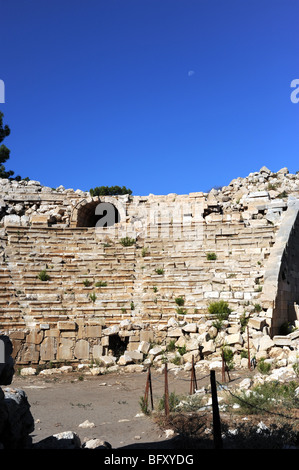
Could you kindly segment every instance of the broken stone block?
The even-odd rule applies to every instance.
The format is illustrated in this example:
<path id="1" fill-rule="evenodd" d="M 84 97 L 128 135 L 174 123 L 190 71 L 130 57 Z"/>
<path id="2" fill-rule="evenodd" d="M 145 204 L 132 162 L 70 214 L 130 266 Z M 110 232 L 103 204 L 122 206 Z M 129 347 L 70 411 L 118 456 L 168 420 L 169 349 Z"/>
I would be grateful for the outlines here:
<path id="1" fill-rule="evenodd" d="M 150 343 L 146 341 L 141 341 L 139 345 L 137 350 L 142 353 L 144 354 L 148 354 L 148 353 L 150 349 Z"/>
<path id="2" fill-rule="evenodd" d="M 227 344 L 229 345 L 233 345 L 238 344 L 243 345 L 244 341 L 242 335 L 240 333 L 236 333 L 236 334 L 227 335 L 225 338 Z"/>
<path id="3" fill-rule="evenodd" d="M 82 339 L 78 341 L 77 340 L 74 350 L 74 354 L 77 359 L 89 359 L 89 345 L 88 341 Z"/>

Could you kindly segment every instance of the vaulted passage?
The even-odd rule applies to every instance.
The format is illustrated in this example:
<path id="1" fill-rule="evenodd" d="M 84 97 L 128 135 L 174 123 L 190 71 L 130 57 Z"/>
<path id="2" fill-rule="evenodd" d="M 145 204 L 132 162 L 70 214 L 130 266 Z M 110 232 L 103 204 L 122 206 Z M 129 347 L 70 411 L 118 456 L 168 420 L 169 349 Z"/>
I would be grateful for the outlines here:
<path id="1" fill-rule="evenodd" d="M 80 206 L 78 210 L 77 219 L 77 227 L 94 227 L 98 226 L 103 227 L 107 227 L 112 226 L 116 223 L 120 222 L 120 217 L 119 212 L 115 206 L 112 203 L 106 202 L 93 201 Z"/>

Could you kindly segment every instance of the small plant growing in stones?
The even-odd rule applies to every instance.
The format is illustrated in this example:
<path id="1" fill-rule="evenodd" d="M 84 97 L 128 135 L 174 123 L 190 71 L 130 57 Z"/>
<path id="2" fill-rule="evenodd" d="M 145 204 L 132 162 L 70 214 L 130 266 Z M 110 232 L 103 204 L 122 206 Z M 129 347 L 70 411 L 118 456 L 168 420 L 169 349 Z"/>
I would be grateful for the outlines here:
<path id="1" fill-rule="evenodd" d="M 177 307 L 176 311 L 178 315 L 185 315 L 187 314 L 187 310 L 182 308 L 183 307 Z"/>
<path id="2" fill-rule="evenodd" d="M 249 321 L 249 317 L 245 315 L 247 314 L 245 312 L 241 315 L 240 319 L 241 329 L 241 333 L 243 333 L 244 332 Z"/>
<path id="3" fill-rule="evenodd" d="M 149 253 L 149 249 L 147 247 L 143 247 L 142 250 L 142 257 L 144 257 L 148 255 Z"/>
<path id="4" fill-rule="evenodd" d="M 167 346 L 166 350 L 169 352 L 171 352 L 175 351 L 175 342 L 176 342 L 175 340 L 171 340 Z"/>
<path id="5" fill-rule="evenodd" d="M 92 285 L 91 281 L 90 281 L 87 279 L 86 278 L 83 282 L 84 286 L 87 287 L 91 286 Z"/>
<path id="6" fill-rule="evenodd" d="M 258 362 L 257 367 L 259 372 L 263 374 L 269 374 L 271 368 L 271 364 L 266 362 L 264 358 L 261 358 Z"/>
<path id="7" fill-rule="evenodd" d="M 207 260 L 216 260 L 217 258 L 217 257 L 216 253 L 212 252 L 206 254 Z"/>
<path id="8" fill-rule="evenodd" d="M 136 242 L 136 240 L 127 236 L 123 238 L 121 238 L 120 242 L 122 245 L 122 246 L 126 247 L 134 245 Z"/>
<path id="9" fill-rule="evenodd" d="M 107 282 L 103 281 L 99 281 L 94 285 L 97 287 L 105 287 L 107 286 Z"/>
<path id="10" fill-rule="evenodd" d="M 96 294 L 95 293 L 91 293 L 89 296 L 90 299 L 94 304 L 97 298 Z"/>
<path id="11" fill-rule="evenodd" d="M 161 275 L 165 274 L 164 273 L 164 269 L 160 268 L 156 268 L 158 269 L 155 269 L 156 274 Z"/>
<path id="12" fill-rule="evenodd" d="M 175 299 L 175 303 L 179 306 L 183 306 L 185 302 L 184 298 L 181 296 L 179 297 L 178 297 Z"/>
<path id="13" fill-rule="evenodd" d="M 46 270 L 42 270 L 38 275 L 38 278 L 42 281 L 44 282 L 50 280 L 50 276 L 48 275 Z"/>

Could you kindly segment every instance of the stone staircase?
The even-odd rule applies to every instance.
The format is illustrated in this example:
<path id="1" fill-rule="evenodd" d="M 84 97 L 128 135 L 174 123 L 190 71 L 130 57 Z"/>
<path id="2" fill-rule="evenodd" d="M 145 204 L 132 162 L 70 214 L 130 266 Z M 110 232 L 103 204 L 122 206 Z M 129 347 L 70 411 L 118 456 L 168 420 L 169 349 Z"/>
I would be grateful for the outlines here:
<path id="1" fill-rule="evenodd" d="M 176 297 L 184 297 L 185 303 L 182 308 L 187 319 L 198 318 L 207 312 L 208 302 L 216 300 L 227 300 L 232 310 L 242 310 L 250 304 L 257 303 L 263 283 L 264 262 L 268 256 L 275 237 L 275 226 L 263 224 L 255 228 L 241 223 L 230 224 L 226 222 L 206 224 L 202 221 L 202 237 L 194 240 L 194 227 L 190 226 L 183 238 L 176 238 L 176 226 L 172 227 L 167 237 L 138 239 L 136 244 L 125 248 L 117 238 L 108 242 L 96 235 L 93 228 L 6 227 L 7 245 L 0 272 L 0 328 L 6 330 L 17 330 L 46 324 L 55 329 L 58 321 L 67 320 L 97 321 L 107 326 L 119 323 L 123 319 L 136 316 L 143 319 L 148 323 L 166 323 L 170 317 L 177 313 Z M 43 281 L 37 278 L 44 269 L 50 277 L 49 281 Z M 217 260 L 207 260 L 207 253 L 216 253 Z"/>

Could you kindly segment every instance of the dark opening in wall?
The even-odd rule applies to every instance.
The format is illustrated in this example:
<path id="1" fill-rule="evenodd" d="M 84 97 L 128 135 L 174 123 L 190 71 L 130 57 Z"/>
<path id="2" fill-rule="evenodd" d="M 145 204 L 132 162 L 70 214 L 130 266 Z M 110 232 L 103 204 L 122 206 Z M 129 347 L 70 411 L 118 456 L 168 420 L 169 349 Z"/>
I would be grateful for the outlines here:
<path id="1" fill-rule="evenodd" d="M 110 336 L 109 337 L 109 350 L 111 350 L 114 357 L 118 358 L 123 355 L 127 348 L 129 337 L 120 338 L 118 335 L 112 335 Z"/>
<path id="2" fill-rule="evenodd" d="M 77 223 L 77 227 L 94 227 L 98 226 L 103 227 L 108 227 L 120 222 L 120 217 L 119 212 L 115 206 L 111 203 L 94 201 L 93 202 L 83 205 L 78 209 Z"/>

